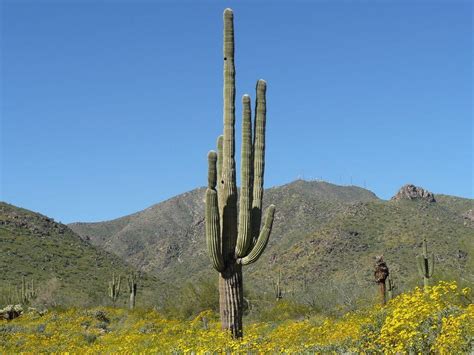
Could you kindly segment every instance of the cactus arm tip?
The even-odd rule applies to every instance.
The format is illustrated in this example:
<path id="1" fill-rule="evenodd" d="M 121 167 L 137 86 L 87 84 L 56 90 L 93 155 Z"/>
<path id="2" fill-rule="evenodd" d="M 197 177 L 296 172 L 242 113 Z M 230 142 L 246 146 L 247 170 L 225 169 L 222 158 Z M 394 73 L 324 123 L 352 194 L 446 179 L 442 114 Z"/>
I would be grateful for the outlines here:
<path id="1" fill-rule="evenodd" d="M 215 189 L 217 181 L 217 166 L 216 168 L 217 160 L 217 154 L 215 151 L 211 150 L 208 154 L 208 188 L 213 189 Z"/>

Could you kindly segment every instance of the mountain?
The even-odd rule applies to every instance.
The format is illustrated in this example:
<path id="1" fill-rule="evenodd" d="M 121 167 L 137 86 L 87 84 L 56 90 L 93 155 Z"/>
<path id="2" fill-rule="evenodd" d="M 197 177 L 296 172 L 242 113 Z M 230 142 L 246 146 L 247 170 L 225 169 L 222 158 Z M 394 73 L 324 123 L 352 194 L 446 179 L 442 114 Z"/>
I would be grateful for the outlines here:
<path id="1" fill-rule="evenodd" d="M 469 284 L 473 284 L 474 222 L 465 216 L 473 206 L 473 200 L 436 194 L 436 202 L 429 202 L 422 199 L 399 199 L 384 201 L 368 190 L 353 186 L 339 186 L 324 182 L 298 180 L 287 185 L 266 189 L 264 197 L 264 205 L 275 204 L 277 208 L 273 231 L 267 249 L 258 262 L 245 268 L 246 285 L 255 292 L 272 292 L 272 282 L 281 268 L 285 291 L 297 293 L 309 287 L 314 297 L 335 299 L 350 303 L 358 291 L 368 296 L 373 288 L 373 264 L 375 255 L 383 253 L 400 291 L 419 283 L 414 256 L 419 253 L 423 236 L 427 237 L 430 251 L 435 253 L 437 278 L 455 278 Z M 204 188 L 199 188 L 154 205 L 140 212 L 111 221 L 95 223 L 72 223 L 70 228 L 92 244 L 115 254 L 134 265 L 157 275 L 178 286 L 189 280 L 197 280 L 203 277 L 215 277 L 207 257 L 204 235 Z M 337 296 L 322 293 L 337 292 Z"/>
<path id="2" fill-rule="evenodd" d="M 140 212 L 111 221 L 95 223 L 74 223 L 69 225 L 71 229 L 92 244 L 114 253 L 129 262 L 146 270 L 166 275 L 175 273 L 176 267 L 182 264 L 187 265 L 191 259 L 198 259 L 202 268 L 207 263 L 204 240 L 204 196 L 205 188 L 199 188 L 154 205 Z M 328 183 L 306 182 L 301 180 L 281 187 L 268 189 L 265 194 L 265 204 L 279 203 L 273 233 L 273 241 L 279 240 L 288 233 L 301 235 L 321 223 L 331 218 L 344 204 L 359 201 L 368 201 L 378 199 L 372 192 L 356 187 L 337 187 Z"/>
<path id="3" fill-rule="evenodd" d="M 115 255 L 93 246 L 82 239 L 67 226 L 40 214 L 5 203 L 0 201 L 0 248 L 1 252 L 0 263 L 1 276 L 0 291 L 0 303 L 5 302 L 13 290 L 20 286 L 23 276 L 28 283 L 33 279 L 38 291 L 37 301 L 52 304 L 73 305 L 95 305 L 108 302 L 107 297 L 108 282 L 114 273 L 122 276 L 122 298 L 117 302 L 125 304 L 127 297 L 127 286 L 125 277 L 137 269 Z M 156 290 L 165 289 L 165 285 L 155 276 L 143 275 L 139 287 L 149 290 Z M 157 304 L 160 300 L 159 293 L 153 294 L 146 295 L 146 299 L 149 304 Z M 145 299 L 137 295 L 137 304 Z"/>

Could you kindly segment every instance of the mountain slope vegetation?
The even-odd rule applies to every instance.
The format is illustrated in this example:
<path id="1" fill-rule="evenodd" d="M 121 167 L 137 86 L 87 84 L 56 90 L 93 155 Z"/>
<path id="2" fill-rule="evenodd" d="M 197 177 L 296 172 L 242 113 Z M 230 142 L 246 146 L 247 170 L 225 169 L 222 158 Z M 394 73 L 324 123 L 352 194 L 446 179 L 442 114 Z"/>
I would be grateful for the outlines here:
<path id="1" fill-rule="evenodd" d="M 449 278 L 458 280 L 462 283 L 473 284 L 474 222 L 465 215 L 473 206 L 472 200 L 436 194 L 436 202 L 432 203 L 421 200 L 383 201 L 367 190 L 352 186 L 339 186 L 323 182 L 298 180 L 283 186 L 267 189 L 264 198 L 265 205 L 272 203 L 277 206 L 273 232 L 267 249 L 259 261 L 245 269 L 246 284 L 252 292 L 272 294 L 272 284 L 281 270 L 284 293 L 311 303 L 343 302 L 352 307 L 360 300 L 374 298 L 373 270 L 374 256 L 384 254 L 399 292 L 420 283 L 414 257 L 419 253 L 423 237 L 427 236 L 429 248 L 435 255 L 435 279 Z M 140 212 L 111 221 L 95 223 L 74 223 L 69 226 L 84 239 L 95 245 L 115 254 L 134 265 L 157 275 L 178 286 L 192 280 L 215 278 L 208 261 L 204 236 L 204 189 L 200 188 L 186 193 L 150 207 Z"/>
<path id="2" fill-rule="evenodd" d="M 137 269 L 115 255 L 93 246 L 81 238 L 68 227 L 40 214 L 5 203 L 0 202 L 0 248 L 1 252 L 0 265 L 2 280 L 0 287 L 0 296 L 7 298 L 20 286 L 23 277 L 29 282 L 33 279 L 38 292 L 37 302 L 66 305 L 87 305 L 108 304 L 107 293 L 108 282 L 114 273 L 122 276 L 122 295 L 117 304 L 125 304 L 127 300 L 127 293 L 126 276 Z M 155 276 L 143 275 L 140 286 L 148 290 L 163 290 L 168 288 Z M 158 303 L 161 297 L 159 292 L 153 293 L 149 291 L 147 295 L 142 294 L 141 302 L 147 301 L 150 305 Z"/>

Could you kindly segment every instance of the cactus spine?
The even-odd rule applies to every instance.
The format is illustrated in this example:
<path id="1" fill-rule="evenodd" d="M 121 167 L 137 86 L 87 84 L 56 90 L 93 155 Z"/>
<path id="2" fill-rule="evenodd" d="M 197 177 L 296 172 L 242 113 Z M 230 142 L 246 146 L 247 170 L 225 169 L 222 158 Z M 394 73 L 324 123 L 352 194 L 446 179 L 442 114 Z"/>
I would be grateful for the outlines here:
<path id="1" fill-rule="evenodd" d="M 428 254 L 427 243 L 426 237 L 424 237 L 422 247 L 422 254 L 417 256 L 416 258 L 418 270 L 420 277 L 423 277 L 423 281 L 425 292 L 429 286 L 429 279 L 432 277 L 434 269 L 434 253 Z"/>
<path id="2" fill-rule="evenodd" d="M 208 187 L 206 193 L 206 238 L 209 255 L 213 266 L 219 273 L 220 313 L 222 328 L 230 331 L 236 339 L 243 336 L 242 323 L 243 301 L 242 266 L 255 262 L 263 252 L 267 244 L 271 231 L 275 209 L 273 205 L 269 206 L 264 217 L 264 224 L 261 230 L 264 165 L 266 109 L 266 81 L 258 80 L 256 88 L 255 118 L 252 131 L 252 126 L 250 96 L 244 95 L 242 99 L 243 108 L 241 167 L 240 210 L 237 214 L 237 193 L 235 159 L 235 85 L 233 13 L 231 9 L 225 9 L 224 16 L 224 134 L 218 138 L 217 152 L 211 151 L 208 155 Z"/>
<path id="3" fill-rule="evenodd" d="M 117 279 L 115 276 L 115 273 L 113 273 L 112 279 L 113 280 L 109 281 L 109 296 L 114 304 L 114 306 L 120 294 L 121 283 L 121 279 L 120 275 Z"/>
<path id="4" fill-rule="evenodd" d="M 129 305 L 130 309 L 134 309 L 135 307 L 136 302 L 137 284 L 138 277 L 136 273 L 132 273 L 132 274 L 128 276 L 128 284 L 130 297 L 129 301 Z"/>

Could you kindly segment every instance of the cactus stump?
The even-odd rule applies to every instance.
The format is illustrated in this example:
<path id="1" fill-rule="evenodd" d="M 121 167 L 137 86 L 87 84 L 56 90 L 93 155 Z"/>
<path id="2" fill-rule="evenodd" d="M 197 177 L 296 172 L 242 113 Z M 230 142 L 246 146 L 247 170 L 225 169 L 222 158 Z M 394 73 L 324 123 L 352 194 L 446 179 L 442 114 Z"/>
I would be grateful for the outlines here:
<path id="1" fill-rule="evenodd" d="M 381 304 L 384 305 L 386 304 L 386 283 L 385 285 L 386 280 L 389 275 L 389 270 L 387 265 L 383 259 L 383 256 L 377 256 L 376 258 L 374 275 L 375 279 L 375 281 L 378 285 L 380 294 Z"/>

